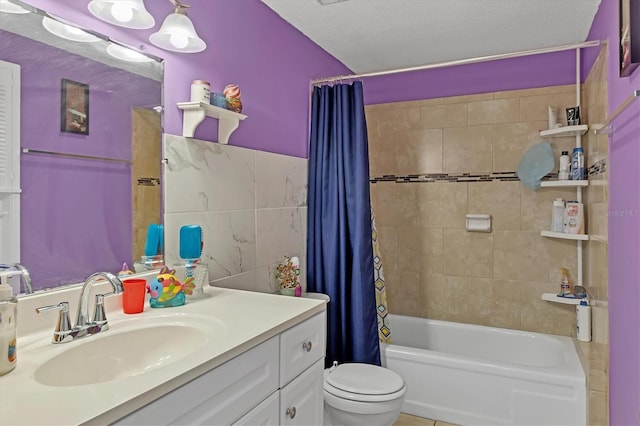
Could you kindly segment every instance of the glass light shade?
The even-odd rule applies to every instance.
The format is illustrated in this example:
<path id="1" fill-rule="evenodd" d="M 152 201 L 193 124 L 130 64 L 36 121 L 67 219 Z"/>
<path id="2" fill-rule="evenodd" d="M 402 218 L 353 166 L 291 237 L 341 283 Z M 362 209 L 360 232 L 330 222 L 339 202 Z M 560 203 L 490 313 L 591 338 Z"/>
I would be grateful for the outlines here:
<path id="1" fill-rule="evenodd" d="M 154 60 L 134 50 L 117 44 L 110 43 L 106 49 L 107 53 L 113 57 L 123 61 L 138 63 L 151 62 Z"/>
<path id="2" fill-rule="evenodd" d="M 127 28 L 136 29 L 147 29 L 155 26 L 155 20 L 151 14 L 147 11 L 142 0 L 92 0 L 88 5 L 89 11 L 98 18 L 111 24 Z"/>
<path id="3" fill-rule="evenodd" d="M 156 46 L 166 50 L 184 53 L 195 53 L 200 52 L 206 49 L 206 44 L 197 34 L 192 22 L 186 15 L 179 13 L 172 13 L 166 17 L 160 29 L 149 37 L 150 42 Z"/>
<path id="4" fill-rule="evenodd" d="M 101 39 L 80 29 L 70 25 L 57 21 L 44 15 L 42 23 L 46 30 L 59 37 L 69 40 L 79 42 L 96 42 L 101 40 Z"/>
<path id="5" fill-rule="evenodd" d="M 6 13 L 17 14 L 24 14 L 29 13 L 29 11 L 16 4 L 11 3 L 7 0 L 0 0 L 0 12 Z"/>

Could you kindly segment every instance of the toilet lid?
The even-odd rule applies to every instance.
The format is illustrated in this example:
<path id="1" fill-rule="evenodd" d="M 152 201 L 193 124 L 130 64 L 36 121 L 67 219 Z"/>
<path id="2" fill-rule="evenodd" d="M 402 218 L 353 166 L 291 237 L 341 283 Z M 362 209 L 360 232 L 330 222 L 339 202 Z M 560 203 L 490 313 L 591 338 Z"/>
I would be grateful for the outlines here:
<path id="1" fill-rule="evenodd" d="M 347 363 L 339 365 L 328 374 L 326 376 L 326 383 L 337 389 L 351 393 L 366 395 L 382 395 L 391 394 L 400 391 L 404 386 L 404 382 L 401 376 L 394 372 L 388 369 L 374 365 L 357 363 Z"/>

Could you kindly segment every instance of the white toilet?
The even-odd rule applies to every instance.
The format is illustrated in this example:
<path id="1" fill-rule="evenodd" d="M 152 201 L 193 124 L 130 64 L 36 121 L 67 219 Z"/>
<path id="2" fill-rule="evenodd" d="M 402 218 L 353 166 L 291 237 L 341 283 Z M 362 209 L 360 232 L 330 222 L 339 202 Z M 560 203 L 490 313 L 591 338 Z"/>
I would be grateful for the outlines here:
<path id="1" fill-rule="evenodd" d="M 399 416 L 406 392 L 406 386 L 401 376 L 391 370 L 374 365 L 358 363 L 345 363 L 325 370 L 324 391 L 324 424 L 333 426 L 344 425 L 391 426 Z"/>
<path id="2" fill-rule="evenodd" d="M 406 392 L 406 386 L 401 376 L 391 370 L 375 365 L 360 363 L 345 363 L 326 369 L 324 373 L 324 424 L 328 426 L 348 426 L 352 425 L 373 426 L 391 426 L 399 416 Z M 318 298 L 329 300 L 329 296 L 318 293 L 305 293 L 302 297 Z"/>

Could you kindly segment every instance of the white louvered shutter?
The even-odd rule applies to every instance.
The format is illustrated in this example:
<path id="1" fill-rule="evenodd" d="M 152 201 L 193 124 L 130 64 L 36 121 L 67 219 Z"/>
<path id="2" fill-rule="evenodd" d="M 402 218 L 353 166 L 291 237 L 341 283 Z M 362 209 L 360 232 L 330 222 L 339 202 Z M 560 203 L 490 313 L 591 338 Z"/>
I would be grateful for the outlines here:
<path id="1" fill-rule="evenodd" d="M 0 61 L 0 263 L 12 263 L 20 261 L 20 147 L 20 66 L 9 62 Z"/>

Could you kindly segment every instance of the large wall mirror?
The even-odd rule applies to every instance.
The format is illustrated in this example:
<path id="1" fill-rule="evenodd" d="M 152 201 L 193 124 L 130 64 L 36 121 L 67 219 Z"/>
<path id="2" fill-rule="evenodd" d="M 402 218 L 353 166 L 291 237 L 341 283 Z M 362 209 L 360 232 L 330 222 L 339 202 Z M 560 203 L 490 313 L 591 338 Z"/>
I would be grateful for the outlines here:
<path id="1" fill-rule="evenodd" d="M 163 65 L 161 60 L 129 49 L 89 31 L 83 34 L 90 36 L 88 41 L 71 40 L 81 32 L 77 27 L 70 27 L 37 9 L 26 7 L 24 13 L 9 13 L 6 9 L 0 10 L 0 65 L 5 89 L 13 71 L 17 70 L 19 85 L 18 98 L 19 112 L 19 140 L 8 141 L 19 146 L 20 192 L 20 261 L 30 272 L 34 291 L 82 281 L 94 271 L 107 271 L 117 273 L 126 261 L 133 270 L 133 262 L 142 255 L 146 230 L 150 223 L 161 223 L 161 126 Z M 8 263 L 7 259 L 0 259 L 0 263 Z M 1 96 L 11 92 L 3 90 Z"/>

